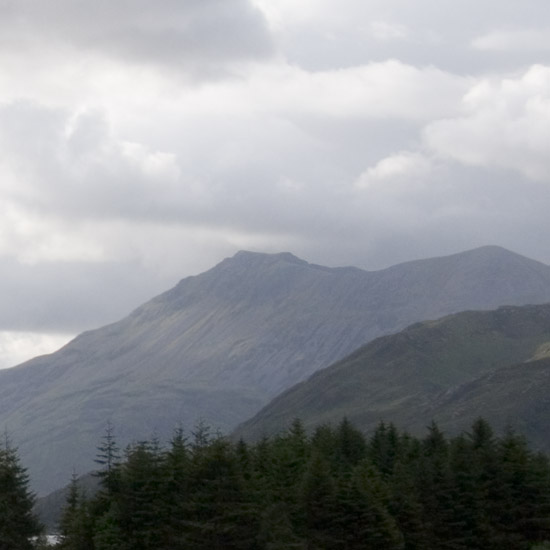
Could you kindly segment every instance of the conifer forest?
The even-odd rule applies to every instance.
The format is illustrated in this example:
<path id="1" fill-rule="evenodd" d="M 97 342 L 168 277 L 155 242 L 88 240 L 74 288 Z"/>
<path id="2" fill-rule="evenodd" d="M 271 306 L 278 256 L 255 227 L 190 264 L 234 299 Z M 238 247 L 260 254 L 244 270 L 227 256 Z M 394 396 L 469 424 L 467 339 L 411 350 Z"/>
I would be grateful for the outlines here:
<path id="1" fill-rule="evenodd" d="M 522 435 L 509 431 L 497 437 L 487 422 L 479 418 L 468 431 L 450 439 L 433 423 L 421 439 L 399 431 L 394 425 L 381 423 L 368 439 L 345 419 L 337 427 L 321 426 L 308 435 L 297 419 L 285 433 L 250 444 L 228 440 L 200 424 L 188 439 L 178 430 L 165 448 L 155 439 L 135 443 L 123 451 L 118 448 L 113 428 L 109 427 L 99 445 L 96 459 L 101 489 L 94 495 L 83 494 L 74 475 L 59 527 L 59 550 L 122 550 L 215 549 L 264 550 L 288 549 L 487 550 L 544 549 L 550 540 L 550 464 L 547 455 L 531 451 Z M 4 550 L 23 550 L 40 546 L 40 526 L 32 512 L 33 497 L 28 489 L 25 471 L 18 461 L 16 452 L 6 444 L 0 454 L 0 547 Z"/>

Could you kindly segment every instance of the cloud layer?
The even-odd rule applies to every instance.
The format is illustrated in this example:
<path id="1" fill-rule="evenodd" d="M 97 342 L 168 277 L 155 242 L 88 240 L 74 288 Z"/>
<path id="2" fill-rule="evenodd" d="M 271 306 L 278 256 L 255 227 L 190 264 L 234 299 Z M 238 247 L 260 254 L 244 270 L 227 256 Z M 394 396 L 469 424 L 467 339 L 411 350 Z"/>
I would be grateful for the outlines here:
<path id="1" fill-rule="evenodd" d="M 460 3 L 398 0 L 290 1 L 247 0 L 133 1 L 91 2 L 60 0 L 45 3 L 22 0 L 0 2 L 0 290 L 4 299 L 0 320 L 0 336 L 5 365 L 24 358 L 19 350 L 27 348 L 29 356 L 72 334 L 119 318 L 150 296 L 244 248 L 271 252 L 289 250 L 311 261 L 332 265 L 352 264 L 374 269 L 413 258 L 445 254 L 493 242 L 550 263 L 544 237 L 549 232 L 550 52 L 546 38 L 550 4 L 533 0 L 519 10 L 516 2 Z"/>

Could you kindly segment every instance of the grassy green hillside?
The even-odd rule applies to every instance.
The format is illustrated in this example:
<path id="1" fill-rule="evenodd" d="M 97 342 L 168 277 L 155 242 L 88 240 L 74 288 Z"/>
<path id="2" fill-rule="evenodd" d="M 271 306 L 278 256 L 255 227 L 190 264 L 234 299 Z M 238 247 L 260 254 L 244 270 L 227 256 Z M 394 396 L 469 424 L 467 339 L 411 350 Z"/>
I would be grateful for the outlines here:
<path id="1" fill-rule="evenodd" d="M 293 387 L 274 400 L 254 417 L 239 427 L 235 434 L 253 439 L 283 429 L 293 418 L 300 417 L 307 426 L 336 421 L 346 416 L 363 430 L 370 430 L 381 420 L 396 422 L 400 427 L 421 430 L 434 418 L 453 430 L 464 429 L 476 416 L 487 416 L 499 426 L 506 422 L 520 424 L 533 423 L 537 416 L 536 410 L 544 409 L 548 393 L 542 389 L 549 360 L 545 358 L 550 340 L 550 304 L 540 306 L 504 307 L 488 312 L 464 312 L 433 321 L 416 324 L 397 334 L 377 339 L 341 361 L 315 374 L 306 381 Z M 519 411 L 526 411 L 530 414 L 518 417 Z M 537 440 L 544 441 L 547 436 L 541 435 Z"/>
<path id="2" fill-rule="evenodd" d="M 498 369 L 444 393 L 437 397 L 429 407 L 415 411 L 418 419 L 409 425 L 416 431 L 422 430 L 425 420 L 429 417 L 433 417 L 450 432 L 456 433 L 480 416 L 484 417 L 500 431 L 510 426 L 527 437 L 535 448 L 550 450 L 550 358 L 543 358 Z"/>

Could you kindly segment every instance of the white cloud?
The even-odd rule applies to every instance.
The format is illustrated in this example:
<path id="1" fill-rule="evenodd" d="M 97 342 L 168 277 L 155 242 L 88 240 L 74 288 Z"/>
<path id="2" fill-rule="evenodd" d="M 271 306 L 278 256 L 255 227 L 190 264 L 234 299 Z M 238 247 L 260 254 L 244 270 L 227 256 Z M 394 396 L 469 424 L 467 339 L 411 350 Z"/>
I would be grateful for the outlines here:
<path id="1" fill-rule="evenodd" d="M 258 87 L 265 92 L 258 97 L 267 97 L 275 110 L 314 114 L 324 116 L 366 117 L 379 118 L 395 117 L 410 119 L 430 118 L 439 114 L 453 112 L 458 98 L 468 84 L 468 79 L 458 77 L 432 67 L 418 68 L 393 60 L 334 71 L 308 72 L 295 68 L 285 67 L 281 73 L 272 75 L 253 83 L 253 88 Z"/>
<path id="2" fill-rule="evenodd" d="M 550 157 L 547 152 L 550 141 L 550 67 L 537 65 L 517 77 L 485 79 L 472 88 L 464 98 L 463 104 L 464 112 L 462 116 L 435 121 L 426 127 L 424 134 L 427 145 L 441 157 L 453 159 L 468 165 L 492 168 L 501 168 L 515 170 L 536 181 L 548 181 L 550 177 Z"/>
<path id="3" fill-rule="evenodd" d="M 423 154 L 404 151 L 390 156 L 380 160 L 375 166 L 369 168 L 361 174 L 355 184 L 358 189 L 363 189 L 384 184 L 393 180 L 399 180 L 411 183 L 427 177 L 433 169 L 431 161 Z"/>
<path id="4" fill-rule="evenodd" d="M 471 84 L 472 79 L 454 75 L 433 67 L 418 68 L 395 60 L 328 71 L 309 71 L 284 63 L 258 68 L 249 74 L 246 81 L 229 81 L 219 85 L 204 87 L 200 90 L 188 92 L 185 97 L 185 107 L 189 112 L 220 115 L 224 114 L 241 115 L 257 114 L 283 116 L 349 117 L 419 119 L 427 119 L 455 112 L 459 99 Z"/>
<path id="5" fill-rule="evenodd" d="M 0 369 L 11 367 L 37 356 L 54 352 L 75 336 L 68 334 L 56 334 L 25 332 L 10 331 L 0 331 Z"/>
<path id="6" fill-rule="evenodd" d="M 252 0 L 252 4 L 256 6 L 265 16 L 271 27 L 275 31 L 280 30 L 286 26 L 298 23 L 309 22 L 319 16 L 320 0 L 304 0 L 297 2 L 294 0 L 278 0 L 276 3 L 271 0 Z"/>
<path id="7" fill-rule="evenodd" d="M 342 11 L 340 10 L 335 10 L 332 0 L 304 0 L 300 2 L 293 0 L 278 0 L 274 2 L 271 0 L 252 0 L 252 4 L 262 11 L 268 17 L 281 24 L 288 26 L 292 26 L 301 23 L 314 22 L 333 17 L 335 13 Z M 350 2 L 346 0 L 349 8 Z"/>

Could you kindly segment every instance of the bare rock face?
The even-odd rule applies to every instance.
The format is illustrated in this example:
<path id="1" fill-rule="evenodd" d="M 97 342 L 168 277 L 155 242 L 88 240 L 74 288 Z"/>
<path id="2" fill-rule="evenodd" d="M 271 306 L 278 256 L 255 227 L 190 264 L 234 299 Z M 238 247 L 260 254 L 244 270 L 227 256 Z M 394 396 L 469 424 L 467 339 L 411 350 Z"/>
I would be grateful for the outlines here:
<path id="1" fill-rule="evenodd" d="M 92 468 L 95 449 L 108 421 L 113 422 L 121 447 L 133 440 L 153 435 L 166 439 L 177 424 L 191 429 L 198 418 L 226 432 L 254 414 L 274 396 L 379 336 L 396 332 L 412 323 L 467 309 L 491 309 L 504 304 L 515 305 L 550 302 L 550 267 L 496 247 L 487 247 L 451 256 L 406 263 L 373 273 L 354 268 L 329 268 L 307 263 L 288 253 L 271 255 L 241 252 L 200 275 L 182 280 L 176 287 L 148 302 L 121 321 L 81 335 L 55 353 L 0 372 L 0 422 L 12 434 L 37 492 L 45 493 L 66 483 L 74 468 L 80 474 Z"/>

